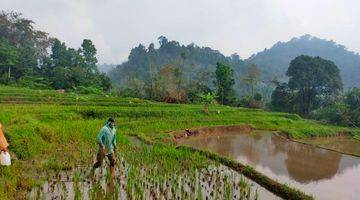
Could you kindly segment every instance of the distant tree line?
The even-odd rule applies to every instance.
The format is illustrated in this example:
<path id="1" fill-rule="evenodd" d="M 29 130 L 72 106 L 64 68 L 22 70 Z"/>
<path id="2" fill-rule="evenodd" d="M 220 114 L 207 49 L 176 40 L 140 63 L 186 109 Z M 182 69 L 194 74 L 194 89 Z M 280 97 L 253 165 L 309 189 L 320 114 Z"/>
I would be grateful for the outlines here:
<path id="1" fill-rule="evenodd" d="M 85 90 L 95 90 L 106 91 L 112 88 L 110 80 L 106 75 L 99 72 L 97 68 L 96 49 L 91 40 L 84 39 L 80 49 L 68 48 L 64 43 L 57 39 L 49 37 L 48 33 L 33 29 L 33 21 L 23 18 L 20 13 L 0 11 L 0 83 L 5 84 L 10 84 L 38 88 L 48 88 L 72 90 L 80 89 Z M 51 49 L 50 53 L 47 49 Z"/>
<path id="2" fill-rule="evenodd" d="M 286 77 L 279 80 L 274 75 L 272 83 L 263 81 L 264 71 L 254 64 L 242 61 L 236 53 L 228 57 L 213 49 L 206 47 L 199 47 L 193 44 L 185 46 L 180 44 L 176 41 L 170 41 L 164 36 L 159 37 L 159 49 L 152 43 L 147 48 L 141 44 L 131 50 L 128 60 L 110 71 L 108 77 L 105 73 L 100 73 L 97 67 L 96 48 L 91 40 L 84 39 L 80 48 L 76 49 L 67 47 L 65 43 L 55 38 L 51 38 L 47 33 L 33 29 L 33 21 L 23 18 L 20 13 L 8 12 L 0 12 L 0 83 L 37 88 L 49 88 L 70 90 L 85 93 L 98 93 L 110 90 L 115 85 L 114 91 L 121 96 L 142 98 L 172 103 L 204 103 L 204 111 L 209 113 L 209 106 L 214 100 L 223 105 L 268 109 L 275 111 L 297 113 L 301 116 L 343 125 L 360 126 L 360 88 L 354 88 L 344 92 L 340 70 L 332 61 L 321 58 L 302 55 L 295 57 L 290 63 L 286 73 Z M 341 53 L 345 49 L 341 47 L 336 47 Z M 279 43 L 276 47 L 283 45 Z"/>
<path id="3" fill-rule="evenodd" d="M 131 50 L 128 60 L 115 68 L 109 74 L 118 94 L 122 96 L 127 96 L 143 98 L 159 101 L 171 102 L 194 103 L 201 101 L 201 94 L 211 93 L 219 97 L 225 97 L 221 103 L 237 106 L 240 102 L 239 99 L 242 95 L 247 97 L 245 103 L 249 103 L 251 97 L 255 96 L 255 93 L 261 93 L 261 96 L 266 96 L 270 98 L 272 89 L 274 85 L 261 83 L 261 71 L 254 65 L 244 63 L 236 53 L 228 57 L 223 55 L 217 51 L 207 47 L 199 47 L 193 44 L 185 46 L 180 44 L 176 41 L 169 41 L 166 37 L 162 36 L 158 38 L 159 42 L 159 48 L 155 48 L 155 44 L 150 44 L 147 48 L 141 44 Z M 220 82 L 216 81 L 219 76 L 225 74 L 232 78 L 221 80 L 226 82 Z M 218 94 L 218 87 L 224 88 L 229 94 Z M 229 70 L 225 69 L 224 66 L 229 66 Z"/>

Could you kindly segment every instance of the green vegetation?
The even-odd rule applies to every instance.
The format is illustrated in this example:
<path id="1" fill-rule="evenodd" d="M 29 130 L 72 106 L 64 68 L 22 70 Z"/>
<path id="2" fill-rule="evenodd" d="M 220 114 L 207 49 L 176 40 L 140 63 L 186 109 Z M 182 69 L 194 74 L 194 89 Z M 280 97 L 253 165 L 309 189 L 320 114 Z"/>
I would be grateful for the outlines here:
<path id="1" fill-rule="evenodd" d="M 199 150 L 189 147 L 183 147 L 182 145 L 181 149 L 189 150 L 195 152 L 199 152 L 209 158 L 216 161 L 220 162 L 234 170 L 239 172 L 243 174 L 247 177 L 255 181 L 264 187 L 281 197 L 285 199 L 304 199 L 302 200 L 309 199 L 313 199 L 313 197 L 309 196 L 298 190 L 290 187 L 285 184 L 280 184 L 258 172 L 252 168 L 248 166 L 243 165 L 229 158 L 225 158 L 214 153 L 209 152 L 207 151 Z"/>
<path id="2" fill-rule="evenodd" d="M 218 62 L 217 65 L 215 73 L 216 81 L 215 79 L 214 84 L 216 87 L 216 93 L 218 102 L 224 105 L 234 105 L 235 101 L 235 91 L 233 90 L 233 86 L 235 83 L 234 77 L 234 73 L 233 69 L 229 66 Z"/>
<path id="3" fill-rule="evenodd" d="M 5 185 L 0 190 L 0 198 L 12 198 L 16 196 L 24 196 L 31 187 L 40 183 L 34 177 L 50 170 L 70 169 L 76 165 L 85 166 L 90 166 L 96 151 L 94 147 L 96 134 L 106 118 L 113 116 L 117 117 L 120 149 L 128 163 L 135 166 L 146 166 L 157 169 L 160 174 L 174 173 L 204 167 L 211 163 L 204 155 L 184 150 L 178 150 L 170 144 L 156 144 L 148 151 L 135 151 L 124 135 L 136 135 L 149 141 L 162 142 L 170 140 L 174 137 L 169 132 L 173 130 L 181 130 L 191 127 L 239 124 L 249 124 L 259 129 L 276 130 L 284 132 L 295 138 L 305 137 L 315 133 L 320 136 L 334 135 L 340 132 L 350 132 L 359 135 L 360 131 L 356 129 L 336 126 L 323 125 L 311 120 L 305 120 L 294 114 L 280 113 L 249 109 L 214 105 L 209 108 L 209 114 L 202 112 L 203 105 L 166 104 L 150 102 L 136 99 L 125 99 L 95 95 L 81 96 L 70 94 L 62 94 L 55 91 L 22 89 L 0 86 L 2 102 L 0 106 L 0 121 L 4 125 L 6 135 L 11 145 L 9 150 L 13 153 L 13 166 L 9 168 L 0 167 L 0 185 Z M 26 102 L 18 101 L 16 105 L 11 101 L 5 101 L 18 96 L 27 98 Z M 52 101 L 47 104 L 39 104 L 39 98 L 52 97 Z M 70 104 L 62 105 L 64 98 Z"/>
<path id="4" fill-rule="evenodd" d="M 318 108 L 330 99 L 330 97 L 336 97 L 342 90 L 342 81 L 340 77 L 339 70 L 335 64 L 331 61 L 323 59 L 319 57 L 312 57 L 303 55 L 295 58 L 291 63 L 286 74 L 289 76 L 289 82 L 286 84 L 279 84 L 272 97 L 272 106 L 274 110 L 283 110 L 283 109 L 298 113 L 302 116 L 308 116 L 310 112 Z M 289 100 L 284 104 L 289 106 L 289 108 L 284 108 L 284 105 L 280 105 L 279 103 L 285 100 Z M 278 94 L 286 94 L 283 96 Z"/>
<path id="5" fill-rule="evenodd" d="M 328 123 L 336 124 L 340 125 L 356 127 L 360 126 L 360 88 L 353 88 L 347 92 L 332 99 L 332 101 L 316 110 L 312 111 L 310 117 L 314 119 L 324 121 Z"/>
<path id="6" fill-rule="evenodd" d="M 360 73 L 359 67 L 360 59 L 360 55 L 356 52 L 349 51 L 344 45 L 339 44 L 332 40 L 328 40 L 309 35 L 304 35 L 302 36 L 293 38 L 289 41 L 283 42 L 278 42 L 269 49 L 257 53 L 243 61 L 256 64 L 263 73 L 262 81 L 269 82 L 275 78 L 282 82 L 287 80 L 286 73 L 287 70 L 291 61 L 300 55 L 317 56 L 324 58 L 324 59 L 333 61 L 340 70 L 341 78 L 344 84 L 344 88 L 347 89 L 354 87 L 360 87 L 360 83 L 358 80 Z"/>
<path id="7" fill-rule="evenodd" d="M 111 90 L 111 84 L 110 80 L 106 75 L 99 72 L 96 65 L 97 61 L 96 55 L 97 51 L 91 40 L 84 39 L 80 49 L 69 48 L 62 42 L 57 39 L 49 37 L 47 33 L 33 29 L 33 21 L 22 17 L 20 13 L 0 11 L 0 83 L 4 84 L 24 86 L 32 88 L 48 88 L 72 90 L 82 93 L 82 91 L 89 92 L 96 90 L 96 93 Z M 51 47 L 51 54 L 47 51 Z"/>

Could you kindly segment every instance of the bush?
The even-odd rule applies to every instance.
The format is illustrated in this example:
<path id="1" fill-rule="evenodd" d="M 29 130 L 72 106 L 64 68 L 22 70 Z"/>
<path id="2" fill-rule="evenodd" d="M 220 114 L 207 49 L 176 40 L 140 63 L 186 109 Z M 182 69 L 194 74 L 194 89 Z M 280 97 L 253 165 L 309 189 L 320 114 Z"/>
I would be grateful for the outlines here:
<path id="1" fill-rule="evenodd" d="M 356 109 L 360 107 L 360 88 L 354 88 L 352 89 L 348 92 L 347 92 L 345 96 L 345 100 L 346 104 L 348 104 L 351 110 L 352 109 Z"/>
<path id="2" fill-rule="evenodd" d="M 251 108 L 255 108 L 260 109 L 264 108 L 264 104 L 261 100 L 257 100 L 257 99 L 261 99 L 262 98 L 260 94 L 260 98 L 258 95 L 256 100 L 255 98 L 254 98 L 250 96 L 246 96 L 240 99 L 239 104 L 239 106 L 244 107 Z"/>
<path id="3" fill-rule="evenodd" d="M 260 93 L 256 93 L 254 96 L 254 100 L 259 101 L 263 100 L 262 99 L 262 95 Z"/>
<path id="4" fill-rule="evenodd" d="M 51 88 L 49 80 L 42 77 L 36 77 L 24 76 L 19 79 L 18 84 L 19 86 L 26 87 L 32 89 L 49 89 Z"/>
<path id="5" fill-rule="evenodd" d="M 328 123 L 330 123 L 342 125 L 351 125 L 350 120 L 349 109 L 347 105 L 343 103 L 339 103 L 328 106 L 320 108 L 315 110 L 310 113 L 310 118 L 312 118 L 316 120 L 324 121 Z"/>

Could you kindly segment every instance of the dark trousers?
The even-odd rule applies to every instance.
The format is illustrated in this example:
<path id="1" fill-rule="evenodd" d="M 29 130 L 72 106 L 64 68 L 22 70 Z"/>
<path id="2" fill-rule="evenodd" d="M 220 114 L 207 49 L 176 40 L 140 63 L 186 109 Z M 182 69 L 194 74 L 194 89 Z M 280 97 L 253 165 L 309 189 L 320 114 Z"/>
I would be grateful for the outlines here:
<path id="1" fill-rule="evenodd" d="M 100 150 L 97 155 L 97 160 L 95 164 L 92 166 L 95 168 L 97 168 L 101 166 L 104 158 L 105 157 L 101 152 Z M 110 163 L 110 166 L 113 167 L 115 166 L 115 158 L 114 153 L 112 153 L 105 156 L 109 159 Z"/>

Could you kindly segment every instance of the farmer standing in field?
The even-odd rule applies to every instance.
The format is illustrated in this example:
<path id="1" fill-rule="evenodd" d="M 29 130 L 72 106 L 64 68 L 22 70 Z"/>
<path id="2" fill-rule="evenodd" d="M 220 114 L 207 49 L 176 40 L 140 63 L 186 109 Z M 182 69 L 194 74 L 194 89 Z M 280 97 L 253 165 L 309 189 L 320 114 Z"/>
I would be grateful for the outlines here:
<path id="1" fill-rule="evenodd" d="M 8 151 L 8 147 L 9 145 L 6 139 L 2 130 L 2 125 L 0 122 L 0 152 L 5 151 L 3 152 L 7 152 Z"/>
<path id="2" fill-rule="evenodd" d="M 113 118 L 109 118 L 106 123 L 101 129 L 96 139 L 98 146 L 99 144 L 99 149 L 97 155 L 97 160 L 95 164 L 93 166 L 93 170 L 94 170 L 102 165 L 103 160 L 105 156 L 109 159 L 110 163 L 110 173 L 111 177 L 115 177 L 115 160 L 116 142 L 116 138 L 115 119 Z"/>

